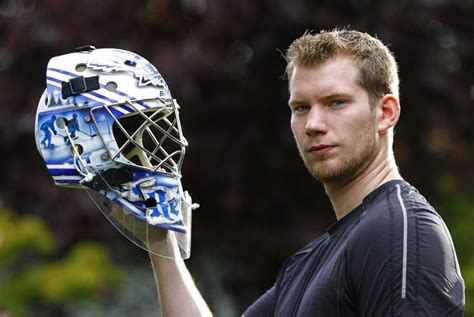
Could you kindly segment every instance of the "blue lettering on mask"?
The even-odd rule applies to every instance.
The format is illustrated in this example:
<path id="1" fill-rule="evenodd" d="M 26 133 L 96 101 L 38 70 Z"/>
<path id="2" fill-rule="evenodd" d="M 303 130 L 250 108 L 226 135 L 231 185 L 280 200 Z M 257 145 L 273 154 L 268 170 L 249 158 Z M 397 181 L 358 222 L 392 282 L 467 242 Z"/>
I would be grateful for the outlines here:
<path id="1" fill-rule="evenodd" d="M 172 217 L 171 214 L 177 216 L 179 215 L 178 203 L 177 199 L 173 197 L 171 200 L 167 201 L 166 198 L 166 192 L 160 189 L 156 191 L 154 195 L 157 200 L 157 205 L 152 211 L 150 215 L 152 217 L 157 217 L 162 216 L 170 220 L 175 220 L 176 217 Z"/>

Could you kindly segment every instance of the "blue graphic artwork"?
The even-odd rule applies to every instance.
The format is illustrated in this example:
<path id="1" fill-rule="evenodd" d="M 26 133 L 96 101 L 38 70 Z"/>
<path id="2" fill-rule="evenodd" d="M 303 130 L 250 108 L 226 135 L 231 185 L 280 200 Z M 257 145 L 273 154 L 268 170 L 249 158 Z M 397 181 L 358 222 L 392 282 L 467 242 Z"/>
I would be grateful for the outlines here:
<path id="1" fill-rule="evenodd" d="M 72 139 L 76 139 L 77 138 L 76 134 L 76 130 L 80 132 L 79 125 L 77 117 L 78 117 L 77 113 L 73 113 L 73 118 L 67 121 L 67 127 L 69 134 Z M 67 144 L 70 144 L 70 141 L 68 137 L 67 136 L 63 138 Z"/>
<path id="2" fill-rule="evenodd" d="M 166 85 L 164 79 L 155 67 L 144 58 L 134 53 L 118 49 L 110 49 L 109 56 L 103 54 L 102 58 L 98 58 L 92 62 L 88 62 L 87 66 L 93 69 L 105 72 L 124 71 L 128 71 L 133 72 L 138 81 L 138 86 L 145 86 L 150 84 L 156 86 L 164 87 Z"/>
<path id="3" fill-rule="evenodd" d="M 41 144 L 47 147 L 50 147 L 55 145 L 51 142 L 52 133 L 51 135 L 51 132 L 53 132 L 55 136 L 57 133 L 54 126 L 56 120 L 56 116 L 52 115 L 49 119 L 45 121 L 40 125 L 40 129 L 45 135 L 42 141 L 41 140 Z"/>
<path id="4" fill-rule="evenodd" d="M 71 164 L 71 168 L 73 167 L 74 159 L 71 149 L 71 140 L 76 144 L 81 146 L 83 153 L 82 159 L 89 160 L 92 154 L 96 151 L 103 147 L 102 139 L 97 134 L 94 124 L 90 120 L 90 109 L 70 110 L 65 109 L 64 111 L 56 111 L 54 115 L 43 113 L 38 116 L 38 126 L 45 136 L 41 142 L 43 158 L 47 164 Z M 64 126 L 58 126 L 57 122 L 64 122 Z M 104 134 L 111 135 L 107 129 Z"/>
<path id="5" fill-rule="evenodd" d="M 151 172 L 135 169 L 133 171 L 133 181 L 122 184 L 115 187 L 111 190 L 107 190 L 105 194 L 108 198 L 132 212 L 138 218 L 150 224 L 159 226 L 163 228 L 179 232 L 186 232 L 186 226 L 182 218 L 181 201 L 180 197 L 181 195 L 178 181 L 171 177 L 158 172 Z"/>

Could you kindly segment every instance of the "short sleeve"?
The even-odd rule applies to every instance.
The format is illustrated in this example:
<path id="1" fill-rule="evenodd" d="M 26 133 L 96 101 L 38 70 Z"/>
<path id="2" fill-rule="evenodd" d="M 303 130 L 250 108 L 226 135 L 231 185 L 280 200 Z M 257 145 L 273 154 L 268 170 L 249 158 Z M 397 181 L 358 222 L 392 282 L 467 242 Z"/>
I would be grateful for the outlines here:
<path id="1" fill-rule="evenodd" d="M 388 203 L 383 214 L 365 215 L 366 219 L 362 219 L 357 231 L 354 235 L 351 247 L 347 249 L 346 260 L 348 264 L 346 272 L 348 276 L 350 288 L 355 296 L 360 315 L 367 316 L 462 316 L 464 304 L 464 284 L 459 269 L 456 256 L 449 232 L 440 216 L 428 206 L 414 206 L 413 201 L 400 195 L 392 197 L 383 203 Z"/>

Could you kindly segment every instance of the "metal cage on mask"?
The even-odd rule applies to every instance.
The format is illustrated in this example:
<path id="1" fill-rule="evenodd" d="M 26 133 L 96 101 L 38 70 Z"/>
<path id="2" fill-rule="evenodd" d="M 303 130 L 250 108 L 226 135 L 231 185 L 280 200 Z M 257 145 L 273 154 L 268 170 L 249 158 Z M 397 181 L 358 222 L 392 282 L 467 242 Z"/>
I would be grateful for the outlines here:
<path id="1" fill-rule="evenodd" d="M 97 127 L 105 113 L 113 119 L 113 133 L 116 143 L 107 142 L 99 130 L 99 134 L 103 140 L 108 154 L 112 160 L 152 171 L 166 173 L 176 177 L 181 177 L 180 173 L 185 153 L 185 148 L 188 144 L 182 133 L 178 110 L 179 106 L 175 100 L 163 100 L 158 98 L 128 101 L 121 103 L 105 105 L 91 109 L 91 116 Z M 143 104 L 147 102 L 158 102 L 162 104 L 159 108 L 152 108 L 146 111 L 139 109 L 135 104 Z M 124 105 L 133 109 L 132 115 L 125 115 L 117 116 L 117 113 Z"/>

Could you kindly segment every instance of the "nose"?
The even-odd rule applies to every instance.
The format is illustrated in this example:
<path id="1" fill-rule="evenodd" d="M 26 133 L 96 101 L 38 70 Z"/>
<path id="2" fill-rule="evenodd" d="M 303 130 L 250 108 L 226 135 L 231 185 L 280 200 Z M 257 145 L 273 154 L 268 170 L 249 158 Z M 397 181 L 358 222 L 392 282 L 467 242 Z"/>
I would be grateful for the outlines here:
<path id="1" fill-rule="evenodd" d="M 328 132 L 327 120 L 326 116 L 323 110 L 316 105 L 313 105 L 310 109 L 307 115 L 306 120 L 305 131 L 307 135 L 324 134 Z"/>

